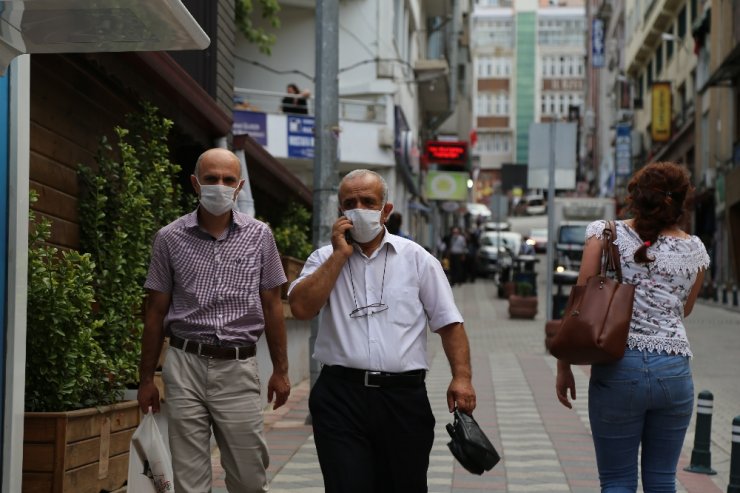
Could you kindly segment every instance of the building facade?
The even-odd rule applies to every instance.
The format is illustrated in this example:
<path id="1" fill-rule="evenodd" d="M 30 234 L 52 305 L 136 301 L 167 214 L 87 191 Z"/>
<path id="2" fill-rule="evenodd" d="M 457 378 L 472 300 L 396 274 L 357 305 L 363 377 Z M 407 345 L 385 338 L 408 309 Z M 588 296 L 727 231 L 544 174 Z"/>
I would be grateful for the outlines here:
<path id="1" fill-rule="evenodd" d="M 503 180 L 502 171 L 507 164 L 527 165 L 529 160 L 529 128 L 532 123 L 571 120 L 579 121 L 585 110 L 585 12 L 581 2 L 546 2 L 526 1 L 507 2 L 491 0 L 477 3 L 473 18 L 473 54 L 475 71 L 474 122 L 478 142 L 473 151 L 474 159 L 480 170 L 477 186 L 477 201 L 488 202 L 492 193 L 497 193 Z"/>
<path id="2" fill-rule="evenodd" d="M 425 159 L 425 143 L 442 137 L 467 143 L 470 127 L 468 25 L 470 0 L 393 0 L 364 0 L 340 3 L 339 12 L 339 91 L 338 166 L 340 175 L 358 168 L 368 168 L 380 173 L 387 181 L 395 209 L 404 215 L 404 228 L 428 248 L 434 245 L 433 223 L 437 204 L 427 201 L 424 192 L 425 169 L 435 164 Z M 280 16 L 281 26 L 270 54 L 263 53 L 241 36 L 237 36 L 235 78 L 235 120 L 248 119 L 252 134 L 260 133 L 259 142 L 309 188 L 313 186 L 313 103 L 316 59 L 315 24 L 316 7 L 314 2 L 282 1 Z M 307 114 L 295 115 L 283 111 L 281 103 L 287 92 L 288 83 L 312 93 L 307 99 Z"/>

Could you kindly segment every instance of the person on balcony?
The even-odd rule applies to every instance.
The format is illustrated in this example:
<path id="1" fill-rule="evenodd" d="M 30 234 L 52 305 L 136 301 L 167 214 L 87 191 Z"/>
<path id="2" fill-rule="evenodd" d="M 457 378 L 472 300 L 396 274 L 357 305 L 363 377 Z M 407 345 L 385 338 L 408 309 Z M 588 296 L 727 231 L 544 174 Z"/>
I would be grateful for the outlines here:
<path id="1" fill-rule="evenodd" d="M 282 99 L 281 109 L 283 113 L 290 114 L 308 114 L 307 102 L 307 98 L 310 97 L 310 91 L 306 89 L 300 90 L 296 84 L 292 83 L 287 86 L 286 91 L 289 95 Z"/>

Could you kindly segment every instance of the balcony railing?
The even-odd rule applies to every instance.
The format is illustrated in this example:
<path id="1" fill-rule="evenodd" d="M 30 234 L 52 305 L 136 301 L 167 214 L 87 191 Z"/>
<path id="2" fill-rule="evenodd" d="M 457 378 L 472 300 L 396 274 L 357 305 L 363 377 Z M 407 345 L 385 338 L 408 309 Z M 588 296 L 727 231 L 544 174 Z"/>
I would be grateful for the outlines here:
<path id="1" fill-rule="evenodd" d="M 234 88 L 234 109 L 276 114 L 283 114 L 281 107 L 283 98 L 296 96 L 295 94 L 291 94 L 242 88 Z M 343 120 L 378 123 L 386 123 L 386 103 L 380 99 L 364 100 L 356 100 L 340 98 L 339 103 L 339 118 Z M 315 100 L 309 97 L 307 101 L 308 115 L 315 115 L 314 106 Z"/>

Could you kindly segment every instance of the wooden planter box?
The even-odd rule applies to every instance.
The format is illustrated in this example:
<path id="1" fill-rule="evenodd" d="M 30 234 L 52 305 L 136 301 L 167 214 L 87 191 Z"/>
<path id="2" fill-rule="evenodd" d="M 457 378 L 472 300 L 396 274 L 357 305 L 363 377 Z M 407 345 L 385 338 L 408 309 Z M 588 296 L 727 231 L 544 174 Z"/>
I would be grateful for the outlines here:
<path id="1" fill-rule="evenodd" d="M 98 493 L 102 490 L 111 491 L 122 487 L 127 480 L 130 439 L 140 421 L 138 401 L 127 401 L 116 404 L 67 412 L 26 412 L 24 422 L 23 477 L 22 493 Z"/>
<path id="2" fill-rule="evenodd" d="M 521 296 L 514 294 L 509 297 L 509 312 L 510 318 L 517 318 L 534 319 L 537 313 L 538 299 L 536 296 Z"/>

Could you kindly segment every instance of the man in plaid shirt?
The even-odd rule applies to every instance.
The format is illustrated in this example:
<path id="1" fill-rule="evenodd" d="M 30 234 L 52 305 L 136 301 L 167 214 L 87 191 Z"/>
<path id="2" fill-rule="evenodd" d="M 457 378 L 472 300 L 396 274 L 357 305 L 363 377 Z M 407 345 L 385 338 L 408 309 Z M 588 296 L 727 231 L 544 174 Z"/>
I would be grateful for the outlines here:
<path id="1" fill-rule="evenodd" d="M 147 291 L 138 398 L 142 410 L 160 411 L 159 393 L 152 380 L 165 335 L 171 338 L 162 374 L 167 391 L 168 430 L 175 480 L 175 490 L 179 493 L 211 491 L 211 461 L 210 438 L 213 433 L 220 450 L 228 492 L 266 492 L 269 457 L 264 437 L 259 378 L 255 355 L 257 341 L 264 331 L 274 370 L 267 386 L 268 399 L 276 408 L 286 403 L 290 390 L 287 355 L 287 341 L 280 288 L 286 281 L 274 239 L 268 226 L 232 209 L 242 185 L 240 160 L 231 151 L 216 148 L 206 151 L 198 159 L 191 181 L 201 200 L 198 208 L 161 229 L 155 236 L 151 261 L 145 287 Z"/>

